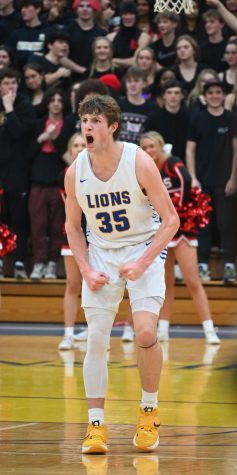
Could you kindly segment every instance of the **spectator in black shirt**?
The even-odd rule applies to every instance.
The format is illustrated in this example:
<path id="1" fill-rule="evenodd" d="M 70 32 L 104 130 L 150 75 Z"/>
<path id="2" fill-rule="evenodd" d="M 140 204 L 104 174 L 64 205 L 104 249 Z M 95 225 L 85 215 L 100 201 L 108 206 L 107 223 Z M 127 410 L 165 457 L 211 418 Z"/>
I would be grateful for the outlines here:
<path id="1" fill-rule="evenodd" d="M 202 12 L 201 7 L 198 0 L 192 0 L 192 11 L 189 13 L 184 13 L 181 17 L 181 25 L 179 29 L 179 35 L 190 35 L 196 40 L 199 45 L 205 41 L 207 37 L 204 27 L 204 24 L 202 18 Z"/>
<path id="2" fill-rule="evenodd" d="M 224 58 L 225 51 L 227 40 L 223 36 L 223 31 L 224 23 L 221 16 L 217 10 L 213 9 L 208 9 L 203 15 L 203 19 L 206 33 L 208 37 L 206 41 L 201 45 L 201 58 L 202 62 L 218 72 L 223 72 L 227 67 Z"/>
<path id="3" fill-rule="evenodd" d="M 151 44 L 150 47 L 154 50 L 158 67 L 170 67 L 175 65 L 176 53 L 176 38 L 177 30 L 179 23 L 179 19 L 178 15 L 172 12 L 165 11 L 158 14 L 156 20 L 159 32 L 161 36 L 158 40 Z"/>
<path id="4" fill-rule="evenodd" d="M 231 283 L 235 281 L 235 273 L 236 239 L 234 227 L 236 216 L 236 210 L 237 152 L 237 137 L 236 120 L 234 116 L 231 112 L 224 109 L 224 100 L 225 96 L 223 83 L 219 80 L 213 79 L 204 84 L 204 93 L 207 104 L 207 108 L 194 116 L 191 122 L 188 137 L 186 155 L 187 165 L 192 178 L 192 186 L 200 188 L 211 196 L 217 220 L 218 231 L 220 235 L 221 245 L 224 253 L 225 267 L 223 278 L 224 282 Z M 210 276 L 208 266 L 211 243 L 211 223 L 199 234 L 199 268 L 201 277 L 205 280 L 209 280 Z"/>
<path id="5" fill-rule="evenodd" d="M 229 37 L 237 34 L 237 20 L 235 12 L 236 12 L 236 6 L 232 0 L 228 1 L 228 0 L 226 2 L 226 6 L 219 0 L 206 0 L 207 4 L 208 5 L 212 8 L 216 8 L 222 19 L 225 24 L 224 31 L 224 35 L 225 37 Z"/>
<path id="6" fill-rule="evenodd" d="M 21 14 L 23 25 L 15 30 L 13 30 L 8 43 L 15 55 L 18 66 L 23 67 L 33 53 L 40 53 L 43 51 L 43 47 L 46 34 L 49 32 L 49 26 L 43 24 L 40 19 L 40 14 L 42 6 L 41 0 L 21 0 L 20 7 Z"/>
<path id="7" fill-rule="evenodd" d="M 70 68 L 63 66 L 63 62 L 65 58 L 68 58 L 70 49 L 70 38 L 68 34 L 64 32 L 55 30 L 49 33 L 45 38 L 44 47 L 45 54 L 41 55 L 37 54 L 31 56 L 29 60 L 32 63 L 38 63 L 44 71 L 45 77 L 45 81 L 48 86 L 61 87 L 65 90 L 67 90 L 71 82 L 71 72 Z"/>
<path id="8" fill-rule="evenodd" d="M 173 153 L 178 156 L 184 161 L 185 157 L 185 150 L 187 133 L 188 117 L 188 112 L 186 108 L 183 104 L 183 100 L 184 96 L 182 87 L 177 80 L 169 80 L 163 86 L 162 95 L 164 104 L 164 108 L 159 108 L 150 114 L 145 124 L 145 131 L 155 131 L 160 133 L 164 138 L 165 142 L 173 145 Z"/>
<path id="9" fill-rule="evenodd" d="M 153 19 L 154 17 L 154 8 L 153 4 L 154 3 L 149 0 L 135 0 L 136 6 L 137 4 L 138 18 L 138 27 L 149 35 L 151 39 L 151 41 L 156 41 L 158 35 L 157 34 L 157 28 L 155 23 Z"/>
<path id="10" fill-rule="evenodd" d="M 74 0 L 73 9 L 77 17 L 69 24 L 68 31 L 70 35 L 71 43 L 70 58 L 79 65 L 84 68 L 84 72 L 90 66 L 92 59 L 92 44 L 95 38 L 99 36 L 105 36 L 108 32 L 99 26 L 96 19 L 96 14 L 101 8 L 100 3 L 96 0 Z"/>
<path id="11" fill-rule="evenodd" d="M 64 163 L 54 143 L 55 139 L 60 135 L 63 125 L 63 115 L 66 105 L 64 93 L 59 89 L 50 89 L 45 95 L 45 103 L 47 107 L 47 117 L 38 121 L 35 137 L 35 143 L 33 144 L 31 152 L 33 161 L 31 173 L 31 188 L 29 198 L 29 209 L 31 225 L 32 246 L 34 267 L 31 273 L 30 278 L 35 280 L 43 278 L 56 278 L 56 264 L 60 254 L 62 234 L 62 228 L 64 221 L 64 213 L 62 201 L 58 191 L 58 176 L 60 172 L 64 167 Z"/>
<path id="12" fill-rule="evenodd" d="M 43 106 L 43 100 L 45 92 L 46 87 L 44 77 L 44 72 L 40 65 L 36 63 L 29 63 L 23 68 L 24 91 L 29 97 L 33 106 L 35 110 L 36 116 L 38 118 L 42 117 L 46 112 Z"/>
<path id="13" fill-rule="evenodd" d="M 136 67 L 130 67 L 127 71 L 124 78 L 125 79 L 126 97 L 118 100 L 118 102 L 122 112 L 121 119 L 121 125 L 120 140 L 138 144 L 142 133 L 144 132 L 144 124 L 147 118 L 154 108 L 156 109 L 156 105 L 150 100 L 145 100 L 142 94 L 146 78 L 143 70 Z"/>
<path id="14" fill-rule="evenodd" d="M 27 149 L 31 142 L 31 138 L 34 131 L 35 121 L 35 117 L 34 110 L 29 100 L 24 96 L 18 93 L 18 73 L 10 69 L 5 68 L 0 70 L 0 174 L 0 185 L 4 190 L 4 209 L 6 214 L 7 222 L 13 231 L 17 236 L 17 247 L 15 251 L 15 257 L 14 278 L 27 278 L 24 263 L 26 253 L 28 230 L 27 200 L 29 185 L 29 164 L 27 154 Z"/>
<path id="15" fill-rule="evenodd" d="M 48 11 L 41 17 L 51 26 L 58 30 L 63 31 L 69 24 L 72 21 L 73 17 L 72 11 L 70 14 L 68 7 L 67 9 L 67 0 L 51 0 L 50 3 L 50 7 Z"/>
<path id="16" fill-rule="evenodd" d="M 88 77 L 97 79 L 106 74 L 115 74 L 119 79 L 122 74 L 122 70 L 114 65 L 112 60 L 113 54 L 113 50 L 111 42 L 108 37 L 96 37 L 92 45 L 93 60 L 88 71 Z"/>
<path id="17" fill-rule="evenodd" d="M 15 10 L 13 0 L 0 0 L 0 43 L 5 43 L 7 42 L 9 37 L 13 30 L 20 26 L 21 22 L 21 16 L 19 12 Z"/>
<path id="18" fill-rule="evenodd" d="M 150 39 L 149 35 L 137 27 L 137 9 L 135 4 L 131 1 L 125 1 L 121 3 L 120 8 L 121 21 L 119 31 L 110 33 L 108 37 L 113 44 L 113 62 L 116 66 L 121 67 L 125 69 L 134 64 L 134 57 L 135 53 L 138 48 L 142 48 L 146 46 L 150 43 Z"/>
<path id="19" fill-rule="evenodd" d="M 177 79 L 181 84 L 184 90 L 188 93 L 192 90 L 195 84 L 196 79 L 198 75 L 205 66 L 200 61 L 200 51 L 197 42 L 191 36 L 187 35 L 183 35 L 178 37 L 176 44 L 177 65 L 174 68 L 175 75 Z"/>

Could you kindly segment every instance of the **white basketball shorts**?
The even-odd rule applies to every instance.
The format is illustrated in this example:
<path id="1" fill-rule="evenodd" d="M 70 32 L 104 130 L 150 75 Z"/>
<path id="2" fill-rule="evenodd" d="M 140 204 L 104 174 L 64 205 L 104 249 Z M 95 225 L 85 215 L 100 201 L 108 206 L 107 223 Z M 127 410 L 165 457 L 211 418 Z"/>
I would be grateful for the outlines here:
<path id="1" fill-rule="evenodd" d="M 127 288 L 129 295 L 130 303 L 138 299 L 150 297 L 156 297 L 165 298 L 165 283 L 164 268 L 167 251 L 165 248 L 156 258 L 140 278 L 135 281 L 124 279 L 119 276 L 119 270 L 122 265 L 133 262 L 143 255 L 151 241 L 147 241 L 133 246 L 129 246 L 119 249 L 102 249 L 89 244 L 89 262 L 94 270 L 105 272 L 109 277 L 109 283 L 105 285 L 99 290 L 95 291 L 91 291 L 84 280 L 82 286 L 82 302 L 81 306 L 85 308 L 89 307 L 104 308 L 117 312 L 120 303 L 123 298 L 125 288 Z"/>

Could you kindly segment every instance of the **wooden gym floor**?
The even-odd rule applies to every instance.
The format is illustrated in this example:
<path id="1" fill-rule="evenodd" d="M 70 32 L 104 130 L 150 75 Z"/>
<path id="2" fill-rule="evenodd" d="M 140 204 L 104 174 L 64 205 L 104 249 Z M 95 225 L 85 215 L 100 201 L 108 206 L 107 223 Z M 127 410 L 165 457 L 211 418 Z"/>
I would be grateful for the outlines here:
<path id="1" fill-rule="evenodd" d="M 109 380 L 106 409 L 106 419 L 109 426 L 109 452 L 107 456 L 81 456 L 81 442 L 86 428 L 87 410 L 82 378 L 82 363 L 87 343 L 80 343 L 76 351 L 58 352 L 57 347 L 60 338 L 52 329 L 39 337 L 41 331 L 21 330 L 21 335 L 15 325 L 0 326 L 0 344 L 1 350 L 0 375 L 0 475 L 36 475 L 40 474 L 49 475 L 110 475 L 182 475 L 186 474 L 215 475 L 233 475 L 237 473 L 237 358 L 236 331 L 228 338 L 223 337 L 220 347 L 208 346 L 194 329 L 190 334 L 193 338 L 182 338 L 182 333 L 173 331 L 169 342 L 162 345 L 164 356 L 164 366 L 159 396 L 162 421 L 159 447 L 154 454 L 138 454 L 132 444 L 140 395 L 140 387 L 136 364 L 136 345 L 132 343 L 121 344 L 118 327 L 114 332 L 108 354 L 109 370 Z"/>

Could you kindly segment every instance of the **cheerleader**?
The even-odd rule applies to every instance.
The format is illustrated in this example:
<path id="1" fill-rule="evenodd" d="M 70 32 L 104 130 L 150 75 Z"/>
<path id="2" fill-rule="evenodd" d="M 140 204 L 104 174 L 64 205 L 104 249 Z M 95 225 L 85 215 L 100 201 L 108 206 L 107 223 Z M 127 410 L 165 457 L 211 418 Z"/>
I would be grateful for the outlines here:
<path id="1" fill-rule="evenodd" d="M 178 232 L 168 246 L 168 251 L 166 263 L 166 296 L 164 304 L 161 309 L 158 327 L 158 335 L 159 341 L 168 341 L 169 337 L 168 333 L 172 307 L 174 296 L 174 265 L 176 260 L 179 265 L 185 282 L 191 295 L 194 305 L 202 323 L 207 344 L 220 344 L 220 340 L 217 335 L 213 323 L 206 294 L 200 280 L 198 272 L 197 253 L 197 241 L 196 237 L 198 230 L 198 225 L 204 225 L 207 218 L 207 213 L 201 211 L 203 216 L 199 218 L 199 223 L 195 220 L 198 213 L 193 213 L 193 220 L 191 214 L 184 216 L 185 203 L 191 204 L 194 194 L 191 190 L 191 178 L 188 171 L 181 159 L 171 154 L 172 147 L 165 144 L 161 135 L 155 132 L 151 131 L 142 135 L 140 141 L 140 147 L 152 157 L 160 171 L 163 182 L 167 189 L 175 205 L 181 220 L 181 225 Z M 204 200 L 207 196 L 203 195 L 199 197 Z M 206 210 L 208 213 L 208 204 Z M 206 207 L 202 206 L 202 210 Z"/>
<path id="2" fill-rule="evenodd" d="M 63 340 L 59 343 L 58 348 L 60 350 L 70 350 L 76 347 L 75 340 L 82 340 L 87 339 L 87 330 L 86 330 L 74 336 L 74 327 L 78 312 L 78 299 L 81 289 L 81 274 L 68 244 L 67 238 L 65 233 L 61 250 L 61 254 L 64 259 L 64 264 L 66 276 L 66 286 L 64 296 L 64 335 Z M 84 139 L 80 133 L 75 133 L 69 141 L 67 152 L 64 158 L 69 165 L 77 158 L 79 152 L 81 152 L 85 147 Z M 63 201 L 65 201 L 64 177 L 67 167 L 59 177 L 59 181 L 60 191 Z M 85 233 L 85 217 L 81 223 Z"/>

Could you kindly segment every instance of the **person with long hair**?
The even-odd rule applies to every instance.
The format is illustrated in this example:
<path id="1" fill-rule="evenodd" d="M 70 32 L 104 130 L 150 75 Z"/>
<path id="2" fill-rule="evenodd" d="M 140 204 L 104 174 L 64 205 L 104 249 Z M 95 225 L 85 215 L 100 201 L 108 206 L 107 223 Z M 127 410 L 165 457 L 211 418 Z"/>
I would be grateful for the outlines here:
<path id="1" fill-rule="evenodd" d="M 192 37 L 199 43 L 206 39 L 206 35 L 202 19 L 202 9 L 200 4 L 198 0 L 192 0 L 192 11 L 189 13 L 184 13 L 181 17 L 179 32 L 180 35 L 188 35 Z"/>
<path id="2" fill-rule="evenodd" d="M 233 88 L 231 93 L 227 94 L 226 98 L 225 99 L 225 109 L 229 110 L 236 113 L 237 111 L 237 82 L 236 82 Z"/>
<path id="3" fill-rule="evenodd" d="M 51 88 L 45 93 L 44 100 L 44 106 L 47 111 L 47 115 L 37 121 L 35 135 L 31 152 L 29 150 L 29 155 L 32 159 L 31 176 L 31 188 L 29 198 L 29 211 L 30 219 L 33 263 L 34 263 L 30 278 L 34 280 L 39 280 L 43 278 L 52 279 L 57 279 L 57 264 L 60 254 L 62 235 L 62 228 L 64 221 L 64 212 L 63 205 L 58 192 L 58 175 L 64 167 L 62 157 L 58 151 L 55 142 L 60 134 L 64 123 L 64 116 L 67 104 L 67 98 L 63 90 L 55 88 Z"/>
<path id="4" fill-rule="evenodd" d="M 74 336 L 74 327 L 78 312 L 78 298 L 81 288 L 81 274 L 78 266 L 69 247 L 66 235 L 64 235 L 64 241 L 61 250 L 61 254 L 63 257 L 66 276 L 66 286 L 64 294 L 64 336 L 58 347 L 59 350 L 70 350 L 76 347 Z M 68 143 L 67 152 L 70 159 L 69 166 L 76 159 L 78 155 L 85 147 L 85 142 L 81 134 L 82 133 L 75 133 L 70 139 Z M 68 167 L 60 174 L 59 178 L 60 192 L 63 200 L 65 203 L 64 177 Z"/>
<path id="5" fill-rule="evenodd" d="M 164 67 L 157 71 L 155 79 L 152 90 L 152 94 L 157 104 L 160 108 L 163 108 L 165 104 L 163 97 L 163 87 L 165 83 L 172 80 L 176 80 L 176 77 L 173 68 L 169 67 Z"/>
<path id="6" fill-rule="evenodd" d="M 174 268 L 175 260 L 178 262 L 185 282 L 191 295 L 195 307 L 203 326 L 207 344 L 219 344 L 220 342 L 213 325 L 213 321 L 211 316 L 207 297 L 200 280 L 198 272 L 197 251 L 197 240 L 194 233 L 179 230 L 169 244 L 165 267 L 166 285 L 166 295 L 163 307 L 162 307 L 158 324 L 158 339 L 161 341 L 168 341 L 169 337 L 168 332 L 174 296 Z M 155 162 L 160 172 L 165 186 L 166 186 L 171 198 L 179 192 L 179 206 L 190 200 L 191 182 L 191 177 L 188 172 L 181 159 L 175 156 L 169 151 L 165 151 L 165 144 L 162 136 L 156 132 L 151 131 L 142 135 L 140 141 L 141 148 L 149 154 Z"/>
<path id="7" fill-rule="evenodd" d="M 113 45 L 113 64 L 117 66 L 125 69 L 134 64 L 134 56 L 138 48 L 142 48 L 148 45 L 151 41 L 149 35 L 140 29 L 137 25 L 138 15 L 137 8 L 134 2 L 125 0 L 127 1 L 122 2 L 119 9 L 121 18 L 121 21 L 119 30 L 109 33 L 108 36 Z"/>
<path id="8" fill-rule="evenodd" d="M 187 103 L 191 114 L 198 112 L 206 108 L 206 101 L 203 89 L 205 82 L 210 80 L 211 79 L 218 79 L 218 73 L 214 70 L 210 68 L 206 68 L 201 71 L 198 76 L 196 80 L 194 88 L 192 90 L 189 95 L 187 99 Z"/>
<path id="9" fill-rule="evenodd" d="M 154 84 L 156 77 L 157 66 L 155 56 L 155 54 L 153 50 L 147 46 L 143 48 L 139 49 L 135 56 L 135 66 L 136 66 L 144 71 L 145 75 L 145 86 L 143 90 L 143 94 L 144 93 L 149 97 L 153 95 L 154 85 Z"/>
<path id="10" fill-rule="evenodd" d="M 137 7 L 138 15 L 138 26 L 139 28 L 150 36 L 152 42 L 157 40 L 158 36 L 157 29 L 155 24 L 153 20 L 154 14 L 154 8 L 152 2 L 149 0 L 135 0 L 135 3 Z"/>
<path id="11" fill-rule="evenodd" d="M 36 114 L 37 118 L 41 118 L 44 114 L 44 110 L 42 105 L 46 87 L 44 77 L 44 73 L 43 69 L 40 64 L 36 63 L 28 63 L 23 69 L 23 77 L 25 85 L 25 91 L 30 98 L 31 102 L 34 107 Z"/>
<path id="12" fill-rule="evenodd" d="M 223 83 L 225 87 L 225 90 L 227 94 L 231 93 L 235 84 L 237 80 L 237 39 L 232 39 L 230 40 L 229 40 L 226 46 L 225 54 L 225 58 L 228 65 L 228 69 L 223 72 L 219 73 L 219 77 L 220 79 Z"/>
<path id="13" fill-rule="evenodd" d="M 8 67 L 14 68 L 15 66 L 15 62 L 14 55 L 11 49 L 6 45 L 0 45 L 0 69 Z"/>
<path id="14" fill-rule="evenodd" d="M 205 66 L 200 63 L 200 58 L 199 47 L 196 41 L 191 36 L 187 35 L 183 35 L 177 38 L 176 45 L 176 56 L 177 64 L 174 68 L 175 75 L 177 79 L 188 93 L 192 90 L 195 84 L 196 79 L 198 75 Z"/>
<path id="15" fill-rule="evenodd" d="M 91 78 L 98 79 L 102 76 L 106 74 L 115 74 L 119 79 L 121 76 L 121 69 L 113 64 L 112 60 L 113 56 L 113 51 L 112 44 L 108 37 L 101 36 L 94 39 L 92 46 L 92 50 L 93 58 L 91 65 L 88 71 L 88 76 Z"/>

